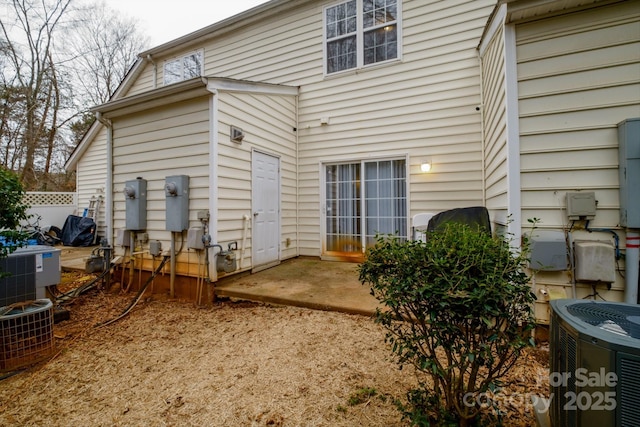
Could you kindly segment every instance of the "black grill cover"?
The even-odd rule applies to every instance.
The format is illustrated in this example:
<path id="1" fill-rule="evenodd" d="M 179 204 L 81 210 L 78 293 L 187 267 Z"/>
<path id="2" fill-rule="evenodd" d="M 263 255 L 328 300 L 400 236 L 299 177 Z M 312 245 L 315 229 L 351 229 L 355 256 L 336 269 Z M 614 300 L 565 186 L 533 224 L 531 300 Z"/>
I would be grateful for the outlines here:
<path id="1" fill-rule="evenodd" d="M 480 206 L 476 207 L 459 208 L 441 212 L 433 216 L 429 221 L 427 228 L 428 233 L 439 229 L 445 224 L 450 222 L 467 224 L 472 227 L 476 226 L 490 234 L 491 234 L 491 228 L 488 210 L 485 207 Z"/>
<path id="2" fill-rule="evenodd" d="M 63 245 L 67 246 L 82 247 L 92 246 L 96 229 L 96 225 L 94 220 L 88 217 L 84 217 L 69 215 L 66 220 L 62 230 L 62 234 L 61 238 Z"/>

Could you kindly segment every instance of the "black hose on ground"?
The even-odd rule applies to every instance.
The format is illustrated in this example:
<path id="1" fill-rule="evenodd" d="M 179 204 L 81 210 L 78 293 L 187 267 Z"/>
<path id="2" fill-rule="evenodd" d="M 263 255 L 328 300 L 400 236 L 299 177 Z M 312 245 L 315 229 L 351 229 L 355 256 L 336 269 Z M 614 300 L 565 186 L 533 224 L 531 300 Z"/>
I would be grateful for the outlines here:
<path id="1" fill-rule="evenodd" d="M 0 381 L 4 380 L 11 377 L 23 372 L 24 372 L 24 369 L 18 369 L 20 370 L 13 371 L 6 373 L 1 376 L 0 377 Z"/>
<path id="2" fill-rule="evenodd" d="M 99 280 L 103 279 L 117 264 L 111 264 L 108 270 L 106 270 L 101 274 L 95 278 L 91 281 L 67 292 L 63 293 L 60 295 L 55 296 L 56 303 L 62 305 L 68 303 L 85 292 L 93 288 Z"/>
<path id="3" fill-rule="evenodd" d="M 170 258 L 170 255 L 165 255 L 162 261 L 138 292 L 137 294 L 131 302 L 120 315 L 112 319 L 95 325 L 95 327 L 102 327 L 108 325 L 117 321 L 126 316 L 135 306 L 139 301 L 149 285 L 155 277 L 163 268 L 167 262 Z"/>

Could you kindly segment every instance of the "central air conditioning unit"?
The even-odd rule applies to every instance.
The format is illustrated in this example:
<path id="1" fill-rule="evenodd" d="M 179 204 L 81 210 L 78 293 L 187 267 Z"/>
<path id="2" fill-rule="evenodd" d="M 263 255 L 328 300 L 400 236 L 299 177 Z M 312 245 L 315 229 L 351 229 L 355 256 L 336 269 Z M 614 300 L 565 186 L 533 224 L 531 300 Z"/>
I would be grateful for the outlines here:
<path id="1" fill-rule="evenodd" d="M 0 307 L 8 306 L 17 303 L 38 299 L 46 298 L 46 287 L 59 284 L 61 279 L 61 267 L 60 256 L 61 250 L 46 245 L 35 245 L 18 248 L 6 257 L 0 260 L 0 272 L 9 273 L 0 278 Z"/>
<path id="2" fill-rule="evenodd" d="M 603 427 L 607 426 L 636 427 L 640 425 L 640 305 L 567 299 L 551 300 L 550 360 L 550 393 L 549 418 L 553 427 Z"/>
<path id="3" fill-rule="evenodd" d="M 0 309 L 0 335 L 3 339 L 0 343 L 0 372 L 14 371 L 36 363 L 55 354 L 55 339 L 53 329 L 54 322 L 53 303 L 47 298 L 23 303 L 16 307 L 4 307 Z"/>

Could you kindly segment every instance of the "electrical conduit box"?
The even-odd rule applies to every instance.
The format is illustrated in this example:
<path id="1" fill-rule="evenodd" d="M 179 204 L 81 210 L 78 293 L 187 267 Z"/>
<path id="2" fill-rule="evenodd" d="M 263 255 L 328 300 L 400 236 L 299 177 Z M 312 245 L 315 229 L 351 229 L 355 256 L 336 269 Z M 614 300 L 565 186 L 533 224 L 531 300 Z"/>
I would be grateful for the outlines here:
<path id="1" fill-rule="evenodd" d="M 596 205 L 595 192 L 566 192 L 567 213 L 570 220 L 594 220 L 596 213 Z"/>
<path id="2" fill-rule="evenodd" d="M 530 253 L 529 268 L 541 271 L 563 271 L 568 269 L 568 251 L 564 232 L 557 230 L 534 230 L 530 237 Z"/>
<path id="3" fill-rule="evenodd" d="M 619 154 L 620 203 L 620 225 L 629 228 L 640 228 L 640 118 L 628 119 L 618 124 Z"/>
<path id="4" fill-rule="evenodd" d="M 614 247 L 611 243 L 602 241 L 575 241 L 574 246 L 576 265 L 576 280 L 582 282 L 595 282 L 614 283 L 616 280 L 615 263 L 615 251 Z"/>
<path id="5" fill-rule="evenodd" d="M 189 249 L 204 250 L 203 231 L 202 227 L 192 227 L 188 229 L 187 240 L 187 246 Z"/>
<path id="6" fill-rule="evenodd" d="M 116 246 L 125 247 L 130 247 L 130 244 L 131 234 L 129 230 L 118 229 L 117 231 L 116 229 L 116 235 L 115 244 Z"/>
<path id="7" fill-rule="evenodd" d="M 189 177 L 185 175 L 178 175 L 176 176 L 166 176 L 165 181 L 166 213 L 166 231 L 181 232 L 188 229 L 189 217 Z"/>
<path id="8" fill-rule="evenodd" d="M 126 182 L 124 190 L 126 215 L 126 230 L 145 230 L 147 226 L 147 181 L 139 177 L 137 179 Z"/>

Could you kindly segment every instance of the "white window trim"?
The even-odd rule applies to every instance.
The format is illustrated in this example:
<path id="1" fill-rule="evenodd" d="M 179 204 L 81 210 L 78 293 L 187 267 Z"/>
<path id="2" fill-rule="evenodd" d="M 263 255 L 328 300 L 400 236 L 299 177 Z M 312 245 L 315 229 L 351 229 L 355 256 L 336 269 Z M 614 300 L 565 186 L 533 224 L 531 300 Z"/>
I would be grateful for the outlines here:
<path id="1" fill-rule="evenodd" d="M 397 57 L 392 59 L 387 60 L 364 65 L 364 40 L 363 5 L 363 0 L 356 0 L 357 14 L 356 44 L 357 54 L 357 63 L 356 67 L 329 73 L 327 71 L 327 9 L 343 3 L 346 3 L 350 0 L 340 0 L 323 7 L 323 13 L 322 17 L 323 27 L 323 71 L 324 77 L 331 77 L 347 73 L 352 73 L 365 68 L 370 68 L 395 62 L 401 62 L 403 53 L 402 48 L 403 44 L 402 29 L 402 8 L 403 0 L 397 0 L 397 17 L 396 21 L 397 41 Z"/>
<path id="2" fill-rule="evenodd" d="M 188 57 L 194 54 L 199 54 L 201 57 L 200 72 L 200 76 L 204 76 L 204 49 L 200 49 L 196 50 L 190 51 L 182 55 L 170 58 L 163 61 L 162 74 L 162 78 L 163 86 L 167 86 L 173 84 L 186 80 L 184 77 L 184 71 L 183 60 Z M 166 67 L 168 63 L 174 62 L 175 61 L 180 61 L 182 67 L 181 72 L 181 80 L 174 82 L 170 83 L 166 83 Z"/>

